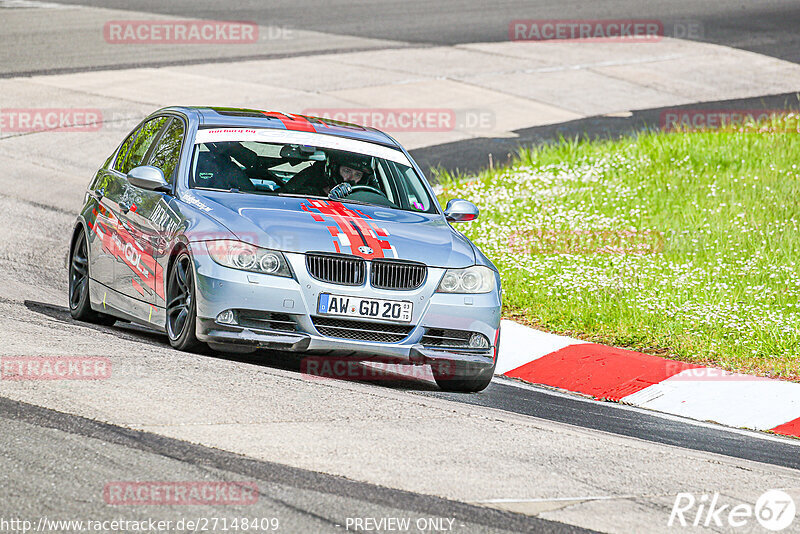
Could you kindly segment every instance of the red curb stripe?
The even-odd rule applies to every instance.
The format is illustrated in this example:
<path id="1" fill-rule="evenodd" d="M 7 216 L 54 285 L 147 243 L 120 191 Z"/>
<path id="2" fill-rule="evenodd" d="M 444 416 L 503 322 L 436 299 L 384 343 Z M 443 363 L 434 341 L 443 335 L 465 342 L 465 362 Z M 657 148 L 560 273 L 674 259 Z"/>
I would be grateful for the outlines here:
<path id="1" fill-rule="evenodd" d="M 800 437 L 800 417 L 794 420 L 771 429 L 774 433 L 790 436 L 796 437 Z"/>
<path id="2" fill-rule="evenodd" d="M 626 396 L 635 393 L 660 382 L 687 369 L 698 368 L 702 366 L 674 361 L 651 355 L 595 344 L 575 344 L 556 351 L 505 373 L 506 376 L 518 378 L 532 383 L 541 384 L 590 395 L 594 397 L 617 401 Z"/>

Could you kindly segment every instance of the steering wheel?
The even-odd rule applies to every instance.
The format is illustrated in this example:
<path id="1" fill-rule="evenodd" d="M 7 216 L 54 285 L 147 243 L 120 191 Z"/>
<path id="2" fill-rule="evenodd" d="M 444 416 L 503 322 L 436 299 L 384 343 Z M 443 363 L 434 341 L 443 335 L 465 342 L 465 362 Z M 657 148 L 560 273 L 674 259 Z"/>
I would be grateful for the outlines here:
<path id="1" fill-rule="evenodd" d="M 351 193 L 359 191 L 359 190 L 373 192 L 381 195 L 388 198 L 386 194 L 380 190 L 374 187 L 365 185 L 356 185 L 352 186 Z"/>

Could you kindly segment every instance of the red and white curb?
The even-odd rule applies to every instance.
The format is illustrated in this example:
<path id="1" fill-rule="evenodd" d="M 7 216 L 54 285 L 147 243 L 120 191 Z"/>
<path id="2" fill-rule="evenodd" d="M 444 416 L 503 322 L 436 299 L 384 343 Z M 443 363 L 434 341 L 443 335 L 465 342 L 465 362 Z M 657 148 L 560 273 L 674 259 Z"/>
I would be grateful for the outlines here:
<path id="1" fill-rule="evenodd" d="M 800 384 L 729 372 L 593 343 L 540 331 L 503 319 L 496 374 L 618 402 L 702 421 L 710 421 L 733 427 L 774 432 L 800 438 Z"/>

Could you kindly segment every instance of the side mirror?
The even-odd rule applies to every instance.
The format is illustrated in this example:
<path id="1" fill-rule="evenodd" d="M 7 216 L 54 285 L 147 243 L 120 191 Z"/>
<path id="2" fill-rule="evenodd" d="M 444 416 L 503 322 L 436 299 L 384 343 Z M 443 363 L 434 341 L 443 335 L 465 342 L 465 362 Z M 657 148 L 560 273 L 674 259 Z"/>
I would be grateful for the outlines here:
<path id="1" fill-rule="evenodd" d="M 471 202 L 460 199 L 452 199 L 447 204 L 445 211 L 446 219 L 450 222 L 466 222 L 476 220 L 479 214 L 479 209 Z"/>
<path id="2" fill-rule="evenodd" d="M 158 168 L 153 166 L 139 166 L 128 172 L 127 177 L 128 182 L 133 185 L 140 188 L 153 191 L 166 192 L 170 192 L 171 188 L 166 181 L 162 171 Z"/>

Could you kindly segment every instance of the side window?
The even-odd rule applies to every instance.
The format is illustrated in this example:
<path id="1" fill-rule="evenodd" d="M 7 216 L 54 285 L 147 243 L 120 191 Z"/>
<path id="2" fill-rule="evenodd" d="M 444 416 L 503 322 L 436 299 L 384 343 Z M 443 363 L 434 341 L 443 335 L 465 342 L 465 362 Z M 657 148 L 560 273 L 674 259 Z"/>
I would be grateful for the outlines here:
<path id="1" fill-rule="evenodd" d="M 119 172 L 123 172 L 122 170 L 123 162 L 128 151 L 130 147 L 133 143 L 139 130 L 138 127 L 127 137 L 121 146 L 116 158 L 113 169 Z"/>
<path id="2" fill-rule="evenodd" d="M 184 125 L 182 120 L 173 118 L 160 140 L 151 157 L 149 164 L 161 169 L 168 183 L 173 185 L 175 170 L 179 162 L 184 131 Z"/>
<path id="3" fill-rule="evenodd" d="M 385 166 L 384 162 L 379 160 L 377 166 L 378 180 L 382 188 L 386 193 L 387 197 L 392 203 L 397 204 L 397 202 L 395 199 L 395 188 L 390 186 L 390 181 Z"/>
<path id="4" fill-rule="evenodd" d="M 416 173 L 413 168 L 397 164 L 398 170 L 406 175 L 405 184 L 407 184 L 408 191 L 407 193 L 411 208 L 417 211 L 429 212 L 431 207 L 430 198 Z"/>
<path id="5" fill-rule="evenodd" d="M 130 149 L 124 158 L 121 167 L 117 170 L 125 174 L 134 168 L 142 164 L 150 146 L 160 130 L 167 120 L 167 117 L 157 117 L 143 124 L 135 140 Z"/>

